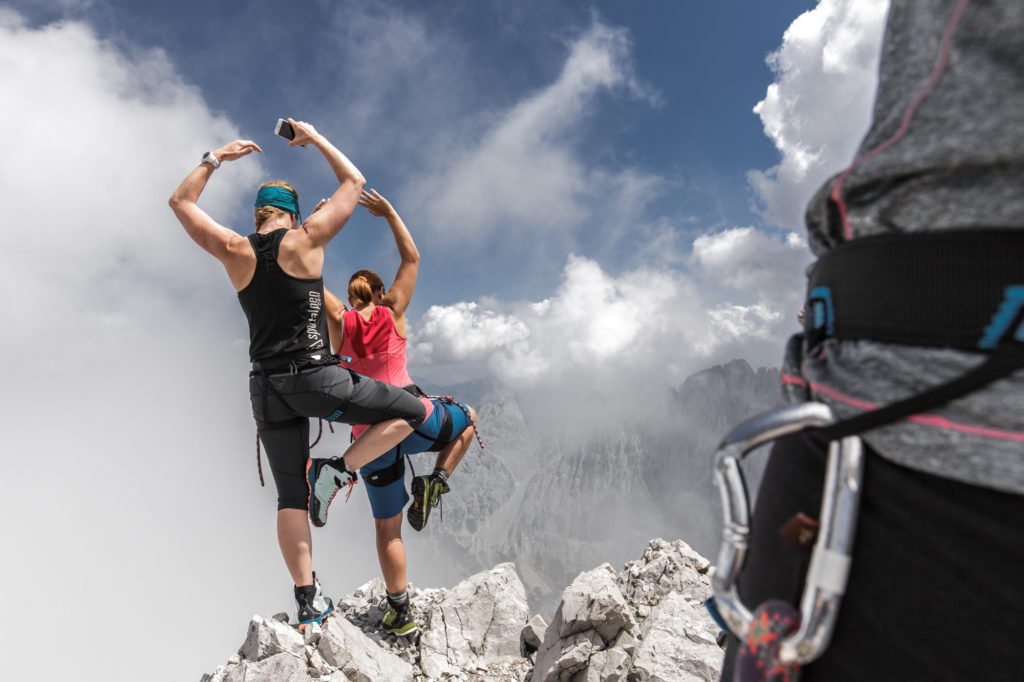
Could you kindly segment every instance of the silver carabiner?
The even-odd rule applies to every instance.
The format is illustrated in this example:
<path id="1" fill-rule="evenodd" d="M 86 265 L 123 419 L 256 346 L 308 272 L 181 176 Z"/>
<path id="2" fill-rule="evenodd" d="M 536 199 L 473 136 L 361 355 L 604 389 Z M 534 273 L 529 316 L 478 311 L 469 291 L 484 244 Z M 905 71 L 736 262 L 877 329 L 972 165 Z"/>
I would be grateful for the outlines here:
<path id="1" fill-rule="evenodd" d="M 779 658 L 781 663 L 805 664 L 818 658 L 828 646 L 847 581 L 859 507 L 863 464 L 862 446 L 859 436 L 850 436 L 829 444 L 818 537 L 814 547 L 800 604 L 801 622 L 798 631 L 788 636 L 780 643 Z M 713 597 L 709 602 L 709 610 L 733 635 L 741 638 L 753 620 L 753 614 L 741 601 L 735 584 L 745 559 L 750 529 L 749 497 L 740 462 L 748 452 L 763 444 L 809 427 L 827 426 L 833 422 L 832 410 L 823 403 L 807 402 L 773 411 L 744 422 L 725 438 L 715 455 L 715 474 L 723 507 L 723 539 L 712 580 Z"/>

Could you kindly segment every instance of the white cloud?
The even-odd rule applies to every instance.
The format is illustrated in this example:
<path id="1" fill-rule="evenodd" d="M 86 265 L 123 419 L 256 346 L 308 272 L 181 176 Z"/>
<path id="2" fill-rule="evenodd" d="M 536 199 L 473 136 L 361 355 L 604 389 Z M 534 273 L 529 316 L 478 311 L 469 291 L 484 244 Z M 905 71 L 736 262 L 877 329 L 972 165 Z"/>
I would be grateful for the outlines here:
<path id="1" fill-rule="evenodd" d="M 572 44 L 557 80 L 493 118 L 480 133 L 460 136 L 439 154 L 442 160 L 438 167 L 426 170 L 410 187 L 410 202 L 426 224 L 433 226 L 438 237 L 473 243 L 497 239 L 520 248 L 542 235 L 545 242 L 572 246 L 568 235 L 607 206 L 634 205 L 659 187 L 661 180 L 634 169 L 609 170 L 585 166 L 579 152 L 580 131 L 601 93 L 620 91 L 655 105 L 658 97 L 633 74 L 630 62 L 631 44 L 627 31 L 596 22 Z M 591 223 L 586 226 L 590 237 L 599 226 Z"/>
<path id="2" fill-rule="evenodd" d="M 792 295 L 791 288 L 801 282 L 803 270 L 811 259 L 805 240 L 794 232 L 787 233 L 782 241 L 754 227 L 740 227 L 700 236 L 693 243 L 693 262 L 702 271 L 705 281 L 738 290 L 758 291 L 764 296 L 786 298 Z"/>
<path id="3" fill-rule="evenodd" d="M 197 90 L 182 81 L 161 51 L 124 52 L 101 40 L 87 25 L 71 21 L 30 29 L 15 12 L 0 9 L 0 127 L 6 131 L 0 175 L 0 203 L 4 208 L 4 247 L 0 252 L 0 308 L 4 406 L 0 434 L 0 514 L 17 522 L 5 525 L 5 540 L 25 560 L 5 561 L 0 576 L 9 613 L 31 614 L 57 598 L 61 613 L 88 624 L 54 646 L 15 618 L 0 623 L 0 637 L 21 655 L 5 662 L 5 675 L 16 680 L 38 676 L 39 660 L 56 669 L 74 669 L 77 678 L 110 680 L 118 671 L 150 669 L 147 642 L 178 640 L 193 627 L 195 609 L 182 606 L 201 604 L 209 634 L 188 643 L 189 655 L 167 661 L 162 674 L 178 679 L 215 667 L 235 644 L 238 622 L 252 614 L 291 609 L 290 588 L 274 555 L 272 487 L 260 490 L 254 468 L 255 436 L 247 398 L 244 318 L 219 264 L 192 243 L 167 206 L 167 198 L 204 151 L 240 136 L 234 123 L 212 112 Z M 263 173 L 258 157 L 248 157 L 218 169 L 199 203 L 216 217 L 248 231 L 252 192 Z M 125 610 L 111 595 L 133 595 L 133 604 L 162 615 L 137 632 L 124 628 Z M 319 550 L 325 566 L 351 566 L 329 544 Z M 119 632 L 116 666 L 102 633 Z M 367 547 L 372 545 L 370 524 L 353 530 Z M 377 570 L 369 555 L 356 572 L 363 577 Z"/>
<path id="4" fill-rule="evenodd" d="M 814 192 L 825 180 L 850 162 L 869 124 L 877 78 L 877 67 L 888 0 L 821 0 L 816 8 L 798 17 L 785 32 L 782 45 L 767 58 L 777 78 L 754 110 L 761 118 L 766 135 L 772 139 L 782 156 L 781 163 L 766 171 L 751 171 L 748 176 L 762 203 L 765 218 L 780 226 L 791 229 L 802 229 L 804 209 Z"/>
<path id="5" fill-rule="evenodd" d="M 650 386 L 667 387 L 680 382 L 691 372 L 718 360 L 745 357 L 764 360 L 764 347 L 770 345 L 771 363 L 777 363 L 778 341 L 785 316 L 766 292 L 765 301 L 745 306 L 718 301 L 708 295 L 703 284 L 673 269 L 641 268 L 612 277 L 594 260 L 570 255 L 563 272 L 562 282 L 552 296 L 539 302 L 460 303 L 450 306 L 434 306 L 411 327 L 410 362 L 423 368 L 442 363 L 475 363 L 506 384 L 522 388 L 559 389 L 572 377 L 580 390 L 601 386 L 605 390 L 625 390 L 624 384 L 641 380 Z M 589 379 L 581 377 L 597 369 Z"/>

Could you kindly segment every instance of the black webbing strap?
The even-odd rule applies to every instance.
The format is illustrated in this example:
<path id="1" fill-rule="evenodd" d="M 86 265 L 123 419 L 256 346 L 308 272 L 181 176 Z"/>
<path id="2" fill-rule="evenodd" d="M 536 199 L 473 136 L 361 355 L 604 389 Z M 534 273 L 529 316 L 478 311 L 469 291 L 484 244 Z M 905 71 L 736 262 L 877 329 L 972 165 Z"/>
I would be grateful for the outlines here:
<path id="1" fill-rule="evenodd" d="M 986 359 L 968 373 L 911 397 L 822 428 L 808 430 L 811 435 L 826 442 L 864 432 L 954 400 L 979 389 L 1024 367 L 1024 230 L 973 230 L 967 231 L 891 234 L 853 240 L 839 246 L 818 260 L 810 276 L 805 323 L 810 347 L 827 338 L 866 339 L 895 344 L 953 348 L 987 353 Z"/>
<path id="2" fill-rule="evenodd" d="M 809 276 L 806 324 L 810 346 L 825 337 L 878 340 L 885 343 L 993 351 L 1010 322 L 1024 305 L 1024 230 L 976 230 L 889 234 L 856 239 L 839 245 L 819 259 Z"/>
<path id="3" fill-rule="evenodd" d="M 405 472 L 405 459 L 401 452 L 401 444 L 395 447 L 396 455 L 396 461 L 388 467 L 375 471 L 368 475 L 364 475 L 363 479 L 366 484 L 378 487 L 383 487 L 403 477 Z"/>
<path id="4" fill-rule="evenodd" d="M 1024 346 L 1005 346 L 998 349 L 976 368 L 953 380 L 906 399 L 821 428 L 809 429 L 808 433 L 823 442 L 829 442 L 860 433 L 891 423 L 900 419 L 941 405 L 979 389 L 1003 377 L 1024 366 Z"/>

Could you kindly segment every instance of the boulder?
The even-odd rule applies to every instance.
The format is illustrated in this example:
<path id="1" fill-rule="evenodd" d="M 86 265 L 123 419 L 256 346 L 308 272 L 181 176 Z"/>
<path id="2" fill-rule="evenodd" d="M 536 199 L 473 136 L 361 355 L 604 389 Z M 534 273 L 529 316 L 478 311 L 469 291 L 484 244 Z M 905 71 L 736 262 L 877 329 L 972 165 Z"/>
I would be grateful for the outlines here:
<path id="1" fill-rule="evenodd" d="M 539 650 L 532 678 L 533 682 L 568 682 L 622 676 L 628 668 L 629 655 L 620 644 L 620 638 L 632 644 L 632 636 L 621 638 L 634 630 L 637 624 L 632 612 L 615 583 L 615 573 L 607 563 L 591 571 L 580 574 L 565 591 Z"/>
<path id="2" fill-rule="evenodd" d="M 401 658 L 379 646 L 369 638 L 357 627 L 344 618 L 330 618 L 323 629 L 317 650 L 328 665 L 341 671 L 345 679 L 361 682 L 375 682 L 383 680 L 398 682 L 413 682 L 413 667 Z"/>
<path id="3" fill-rule="evenodd" d="M 419 665 L 424 675 L 431 679 L 439 679 L 445 675 L 457 675 L 461 671 L 480 671 L 506 657 L 519 657 L 520 634 L 529 614 L 524 588 L 512 563 L 503 563 L 491 570 L 474 575 L 446 592 L 431 606 L 421 627 L 423 632 L 419 646 Z"/>
<path id="4" fill-rule="evenodd" d="M 720 675 L 723 653 L 716 640 L 718 630 L 709 616 L 694 607 L 693 603 L 681 594 L 669 593 L 652 609 L 649 617 L 644 621 L 641 631 L 641 641 L 632 662 L 629 677 L 630 682 L 713 682 L 718 680 Z"/>

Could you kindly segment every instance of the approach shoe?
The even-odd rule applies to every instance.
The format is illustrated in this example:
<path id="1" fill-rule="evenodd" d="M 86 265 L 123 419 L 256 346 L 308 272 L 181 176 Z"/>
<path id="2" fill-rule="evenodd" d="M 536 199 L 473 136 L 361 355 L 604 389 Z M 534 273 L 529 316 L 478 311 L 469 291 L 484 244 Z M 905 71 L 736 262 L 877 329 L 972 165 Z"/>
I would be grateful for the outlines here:
<path id="1" fill-rule="evenodd" d="M 409 508 L 408 519 L 410 526 L 417 531 L 421 531 L 425 526 L 432 509 L 440 504 L 442 495 L 451 491 L 448 485 L 431 475 L 424 475 L 413 478 L 411 485 L 412 503 Z"/>
<path id="2" fill-rule="evenodd" d="M 308 510 L 311 523 L 316 527 L 322 527 L 326 524 L 329 505 L 341 487 L 354 485 L 357 480 L 355 474 L 347 469 L 343 459 L 339 458 L 319 459 L 310 458 L 307 462 L 306 474 L 309 491 Z"/>
<path id="3" fill-rule="evenodd" d="M 323 596 L 321 586 L 314 573 L 314 584 L 306 586 L 294 586 L 294 594 L 297 608 L 298 630 L 303 630 L 311 623 L 322 624 L 326 617 L 333 612 L 334 606 L 331 599 Z"/>
<path id="4" fill-rule="evenodd" d="M 382 619 L 381 623 L 385 631 L 396 636 L 406 636 L 416 632 L 418 628 L 416 623 L 413 619 L 410 607 L 406 605 L 398 609 L 386 600 L 387 604 L 387 610 Z"/>

